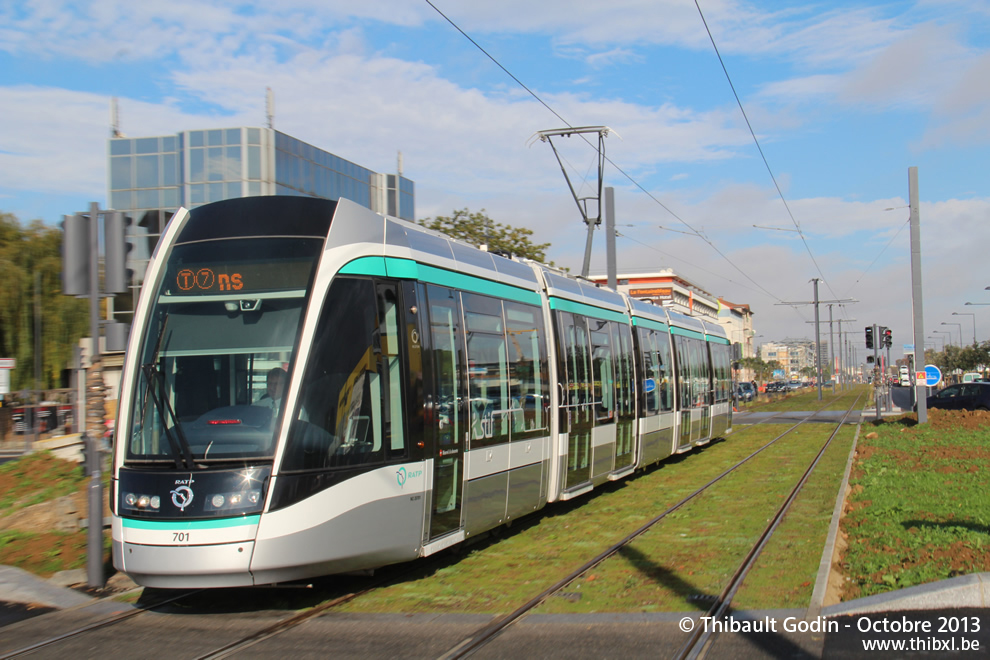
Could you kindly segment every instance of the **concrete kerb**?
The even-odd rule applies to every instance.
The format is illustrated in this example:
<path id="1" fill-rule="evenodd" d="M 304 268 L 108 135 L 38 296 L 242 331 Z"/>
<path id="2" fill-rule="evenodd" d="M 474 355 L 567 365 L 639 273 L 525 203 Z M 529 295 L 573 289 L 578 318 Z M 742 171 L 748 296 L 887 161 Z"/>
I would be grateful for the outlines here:
<path id="1" fill-rule="evenodd" d="M 840 522 L 848 493 L 848 483 L 862 426 L 860 423 L 857 427 L 848 457 L 844 475 L 837 496 L 829 529 L 809 607 L 807 613 L 808 620 L 818 617 L 823 607 L 836 550 Z"/>
<path id="2" fill-rule="evenodd" d="M 821 612 L 826 618 L 864 613 L 909 610 L 953 609 L 962 607 L 985 608 L 990 604 L 990 573 L 985 572 L 956 577 L 933 583 L 925 584 L 825 607 Z"/>
<path id="3" fill-rule="evenodd" d="M 64 609 L 91 602 L 93 598 L 77 591 L 54 584 L 19 568 L 11 566 L 0 566 L 0 601 L 5 601 L 32 604 L 37 604 L 58 609 Z"/>

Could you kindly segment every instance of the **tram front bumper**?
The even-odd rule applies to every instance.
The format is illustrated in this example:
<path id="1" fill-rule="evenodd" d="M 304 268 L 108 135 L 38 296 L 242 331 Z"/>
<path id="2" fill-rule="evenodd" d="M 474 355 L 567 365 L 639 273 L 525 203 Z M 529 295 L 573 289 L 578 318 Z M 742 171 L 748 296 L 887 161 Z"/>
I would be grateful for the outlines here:
<path id="1" fill-rule="evenodd" d="M 249 569 L 254 547 L 254 541 L 200 546 L 157 546 L 115 541 L 113 549 L 115 565 L 142 586 L 161 588 L 203 588 L 245 586 L 252 586 L 254 581 Z"/>

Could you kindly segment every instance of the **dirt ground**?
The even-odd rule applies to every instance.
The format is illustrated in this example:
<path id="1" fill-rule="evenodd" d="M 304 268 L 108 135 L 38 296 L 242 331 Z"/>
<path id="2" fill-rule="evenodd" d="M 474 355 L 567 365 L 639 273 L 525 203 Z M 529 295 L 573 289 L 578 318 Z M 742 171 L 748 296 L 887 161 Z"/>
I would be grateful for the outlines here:
<path id="1" fill-rule="evenodd" d="M 905 452 L 889 449 L 882 450 L 896 461 L 906 473 L 926 470 L 937 461 L 944 464 L 936 471 L 943 473 L 976 472 L 990 460 L 990 448 L 968 448 L 933 444 L 917 452 Z M 937 564 L 947 566 L 950 576 L 990 570 L 990 552 L 972 548 L 961 542 L 947 548 L 933 548 L 927 552 L 919 551 L 912 557 L 902 559 L 901 567 L 906 570 L 922 565 Z M 936 430 L 981 430 L 990 432 L 990 411 L 951 411 L 934 409 L 928 411 L 928 426 Z M 833 567 L 826 604 L 850 600 L 860 596 L 859 587 L 846 583 L 841 574 L 841 557 L 846 545 L 846 524 L 850 521 L 846 518 L 840 528 L 840 537 L 833 560 Z M 868 458 L 880 450 L 866 443 L 860 443 L 856 450 L 856 459 Z M 845 503 L 843 513 L 869 506 L 871 500 L 862 500 L 855 504 Z M 908 434 L 916 432 L 917 414 L 908 414 L 902 419 L 915 421 L 915 425 L 907 425 L 901 432 Z M 970 467 L 957 467 L 943 463 L 954 459 L 963 465 L 972 462 Z M 861 431 L 868 436 L 869 428 L 865 424 Z M 897 552 L 897 550 L 884 547 L 883 552 Z M 854 467 L 852 477 L 861 476 Z M 857 484 L 856 489 L 862 490 L 862 486 Z M 877 579 L 884 577 L 878 573 Z"/>
<path id="2" fill-rule="evenodd" d="M 88 510 L 87 490 L 89 481 L 82 477 L 79 464 L 59 459 L 47 453 L 40 453 L 18 462 L 23 468 L 16 473 L 6 472 L 0 473 L 0 494 L 15 494 L 7 511 L 0 512 L 0 564 L 16 566 L 43 577 L 50 577 L 57 571 L 86 567 L 87 533 L 80 523 L 87 518 Z M 24 506 L 35 499 L 39 490 L 56 482 L 63 485 L 51 499 L 28 506 Z M 104 491 L 104 516 L 109 515 L 107 495 Z"/>

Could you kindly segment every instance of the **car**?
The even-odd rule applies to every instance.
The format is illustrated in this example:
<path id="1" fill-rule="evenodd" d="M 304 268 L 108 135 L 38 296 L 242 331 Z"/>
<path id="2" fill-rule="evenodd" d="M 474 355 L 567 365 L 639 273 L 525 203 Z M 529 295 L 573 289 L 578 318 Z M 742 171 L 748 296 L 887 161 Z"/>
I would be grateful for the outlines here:
<path id="1" fill-rule="evenodd" d="M 927 405 L 928 409 L 963 410 L 990 410 L 990 382 L 973 382 L 947 386 L 932 396 L 927 398 Z"/>
<path id="2" fill-rule="evenodd" d="M 756 393 L 751 382 L 742 382 L 737 384 L 736 389 L 736 398 L 738 401 L 749 402 L 753 400 L 756 394 Z"/>

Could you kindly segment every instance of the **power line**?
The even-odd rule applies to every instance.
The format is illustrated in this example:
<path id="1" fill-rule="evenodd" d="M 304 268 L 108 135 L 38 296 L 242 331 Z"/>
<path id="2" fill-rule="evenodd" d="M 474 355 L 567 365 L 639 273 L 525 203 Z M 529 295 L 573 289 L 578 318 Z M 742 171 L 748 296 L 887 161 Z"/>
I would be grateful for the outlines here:
<path id="1" fill-rule="evenodd" d="M 787 213 L 795 227 L 817 271 L 833 295 L 835 294 L 815 258 L 800 226 L 793 214 L 771 168 L 733 83 L 724 61 L 720 53 L 698 0 L 695 0 L 695 4 L 715 52 L 750 133 Z"/>
<path id="2" fill-rule="evenodd" d="M 709 239 L 703 235 L 646 189 L 612 160 L 606 156 L 605 161 L 612 165 L 625 178 L 673 217 L 693 232 L 696 236 L 702 240 L 724 260 L 743 276 L 771 298 L 780 301 L 780 297 L 772 293 L 760 284 L 738 266 Z M 505 67 L 445 14 L 430 0 L 424 1 L 513 80 L 518 84 L 543 106 L 568 127 L 575 128 L 570 123 Z M 594 147 L 583 135 L 579 135 L 589 146 Z"/>

